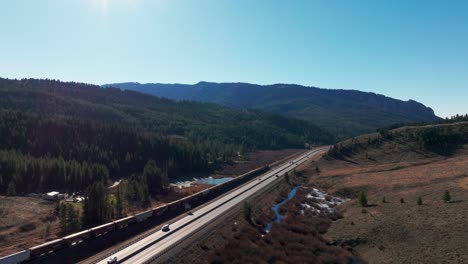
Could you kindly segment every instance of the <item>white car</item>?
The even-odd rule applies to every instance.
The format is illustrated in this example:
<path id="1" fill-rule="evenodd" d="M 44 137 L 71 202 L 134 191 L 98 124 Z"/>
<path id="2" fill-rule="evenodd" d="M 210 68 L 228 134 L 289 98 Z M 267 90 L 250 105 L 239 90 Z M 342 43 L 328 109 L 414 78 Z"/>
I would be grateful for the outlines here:
<path id="1" fill-rule="evenodd" d="M 111 264 L 118 263 L 117 260 L 117 256 L 114 256 L 110 257 L 107 261 L 108 264 Z"/>
<path id="2" fill-rule="evenodd" d="M 162 226 L 162 231 L 166 232 L 170 230 L 169 225 L 170 224 L 166 224 Z"/>

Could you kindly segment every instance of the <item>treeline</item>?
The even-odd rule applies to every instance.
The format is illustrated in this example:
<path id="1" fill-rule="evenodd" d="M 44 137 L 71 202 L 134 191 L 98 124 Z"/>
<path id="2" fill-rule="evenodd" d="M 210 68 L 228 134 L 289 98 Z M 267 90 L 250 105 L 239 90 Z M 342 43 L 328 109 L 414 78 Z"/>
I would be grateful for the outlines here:
<path id="1" fill-rule="evenodd" d="M 48 117 L 5 110 L 0 110 L 0 176 L 0 191 L 5 193 L 9 185 L 14 185 L 10 193 L 45 191 L 54 189 L 68 191 L 83 190 L 92 183 L 97 181 L 106 182 L 110 179 L 115 179 L 127 177 L 133 174 L 142 174 L 144 167 L 149 160 L 153 160 L 156 166 L 161 169 L 168 178 L 182 172 L 206 170 L 213 166 L 229 161 L 234 154 L 235 150 L 234 146 L 213 142 L 194 144 L 187 140 L 177 138 L 160 136 L 153 133 L 143 132 L 114 124 L 108 125 L 90 121 L 71 118 L 53 117 Z"/>
<path id="2" fill-rule="evenodd" d="M 129 207 L 146 208 L 151 205 L 150 197 L 152 193 L 157 192 L 167 187 L 169 183 L 167 174 L 159 168 L 154 160 L 149 160 L 145 166 L 142 174 L 134 174 L 124 183 L 110 190 L 104 185 L 102 181 L 97 181 L 89 185 L 84 194 L 86 198 L 83 203 L 82 212 L 70 203 L 57 203 L 56 213 L 59 217 L 61 230 L 62 235 L 81 230 L 82 227 L 88 228 L 97 225 L 105 223 L 125 216 Z"/>
<path id="3" fill-rule="evenodd" d="M 430 122 L 405 122 L 397 123 L 392 125 L 377 129 L 377 132 L 384 130 L 390 130 L 403 127 L 406 126 L 422 126 L 427 125 L 446 124 L 450 124 L 458 122 L 468 122 L 468 114 L 462 115 L 457 114 L 453 116 L 445 118 L 446 119 L 441 119 Z"/>
<path id="4" fill-rule="evenodd" d="M 347 140 L 336 144 L 328 151 L 327 156 L 331 158 L 343 159 L 361 151 L 371 148 L 377 148 L 386 142 L 393 142 L 397 144 L 414 145 L 415 149 L 432 152 L 439 155 L 447 156 L 451 155 L 458 149 L 468 143 L 468 123 L 463 123 L 455 124 L 463 119 L 461 117 L 445 124 L 428 126 L 414 127 L 406 129 L 389 130 L 385 129 L 379 129 L 377 134 L 372 134 Z M 370 158 L 366 151 L 366 159 Z"/>
<path id="5" fill-rule="evenodd" d="M 36 158 L 29 155 L 23 155 L 20 151 L 14 150 L 0 150 L 0 192 L 9 195 L 14 195 L 29 192 L 44 192 L 54 190 L 74 191 L 83 190 L 95 181 L 106 182 L 109 180 L 109 172 L 106 165 L 95 163 L 88 163 L 87 161 L 79 162 L 75 160 L 65 160 L 62 158 L 55 158 L 47 156 Z"/>
<path id="6" fill-rule="evenodd" d="M 425 149 L 441 155 L 451 155 L 458 149 L 468 142 L 468 131 L 467 126 L 459 127 L 452 127 L 450 126 L 446 127 L 442 126 L 440 127 L 433 127 L 427 128 L 417 132 L 415 136 L 422 147 Z"/>

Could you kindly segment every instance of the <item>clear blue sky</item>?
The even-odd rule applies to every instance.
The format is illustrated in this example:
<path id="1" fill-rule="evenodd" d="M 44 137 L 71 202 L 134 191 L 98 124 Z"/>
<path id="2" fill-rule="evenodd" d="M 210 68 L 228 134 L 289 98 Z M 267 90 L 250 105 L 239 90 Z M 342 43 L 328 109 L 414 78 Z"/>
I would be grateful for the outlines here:
<path id="1" fill-rule="evenodd" d="M 339 1 L 219 0 L 65 0 L 5 0 L 0 5 L 0 76 L 11 78 L 33 77 L 38 78 L 50 78 L 99 84 L 128 81 L 174 83 L 195 83 L 199 81 L 234 82 L 247 82 L 263 84 L 292 83 L 329 88 L 354 89 L 379 93 L 404 100 L 414 99 L 434 108 L 436 114 L 443 117 L 468 112 L 468 1 L 412 1 L 400 0 Z"/>

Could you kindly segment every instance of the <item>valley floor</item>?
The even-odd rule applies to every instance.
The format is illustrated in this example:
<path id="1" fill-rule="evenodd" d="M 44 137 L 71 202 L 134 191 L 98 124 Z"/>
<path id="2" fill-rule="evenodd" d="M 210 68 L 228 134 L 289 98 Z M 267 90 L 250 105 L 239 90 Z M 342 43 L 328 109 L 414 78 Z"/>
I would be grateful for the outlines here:
<path id="1" fill-rule="evenodd" d="M 354 257 L 359 263 L 366 263 L 342 247 L 333 245 L 324 239 L 322 235 L 328 228 L 332 222 L 331 217 L 323 214 L 317 215 L 302 205 L 306 202 L 312 202 L 307 197 L 312 188 L 305 185 L 307 178 L 300 172 L 308 166 L 298 166 L 298 175 L 290 175 L 287 181 L 283 180 L 268 190 L 253 197 L 247 201 L 251 208 L 251 224 L 246 220 L 245 207 L 241 206 L 204 230 L 204 234 L 192 239 L 188 245 L 173 251 L 170 262 L 179 264 L 224 263 L 345 263 Z M 301 186 L 294 197 L 279 208 L 280 213 L 287 216 L 278 223 L 273 224 L 270 233 L 265 233 L 264 229 L 267 223 L 274 219 L 274 214 L 271 208 L 286 198 L 294 186 Z M 315 165 L 315 160 L 309 162 Z"/>
<path id="2" fill-rule="evenodd" d="M 39 198 L 16 196 L 0 196 L 0 256 L 5 256 L 57 238 L 60 231 L 58 218 L 54 215 L 55 203 L 43 200 Z M 233 177 L 247 172 L 256 168 L 281 161 L 304 150 L 296 149 L 285 149 L 287 150 L 263 151 L 258 151 L 249 154 L 245 160 L 228 165 L 216 171 L 211 175 L 208 174 L 204 176 L 220 177 L 224 177 L 228 176 Z M 178 199 L 209 187 L 212 186 L 207 184 L 197 184 L 183 189 L 173 190 L 164 196 L 158 197 L 152 201 L 152 206 L 155 206 Z M 126 208 L 128 214 L 133 214 L 145 210 L 140 208 Z"/>

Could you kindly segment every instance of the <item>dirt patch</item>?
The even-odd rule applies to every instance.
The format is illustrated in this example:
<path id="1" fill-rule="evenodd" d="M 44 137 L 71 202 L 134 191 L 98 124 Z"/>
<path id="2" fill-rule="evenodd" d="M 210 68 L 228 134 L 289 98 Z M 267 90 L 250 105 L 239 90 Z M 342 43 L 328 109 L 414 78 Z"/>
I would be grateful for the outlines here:
<path id="1" fill-rule="evenodd" d="M 304 149 L 286 149 L 284 150 L 280 150 L 258 151 L 249 153 L 246 159 L 241 161 L 234 162 L 233 164 L 223 166 L 223 168 L 216 170 L 212 176 L 215 177 L 227 177 L 231 176 L 240 175 L 257 168 L 275 163 L 280 163 L 284 160 L 289 158 L 290 156 L 298 154 L 305 151 Z"/>
<path id="2" fill-rule="evenodd" d="M 8 255 L 19 251 L 37 244 L 42 243 L 55 238 L 54 233 L 58 232 L 58 222 L 53 214 L 55 203 L 46 201 L 37 198 L 23 197 L 14 197 L 0 196 L 0 256 Z M 50 222 L 50 233 L 46 237 L 46 228 Z"/>
<path id="3" fill-rule="evenodd" d="M 468 190 L 468 174 L 463 175 L 466 176 L 460 180 L 459 183 L 460 187 L 465 189 Z"/>

